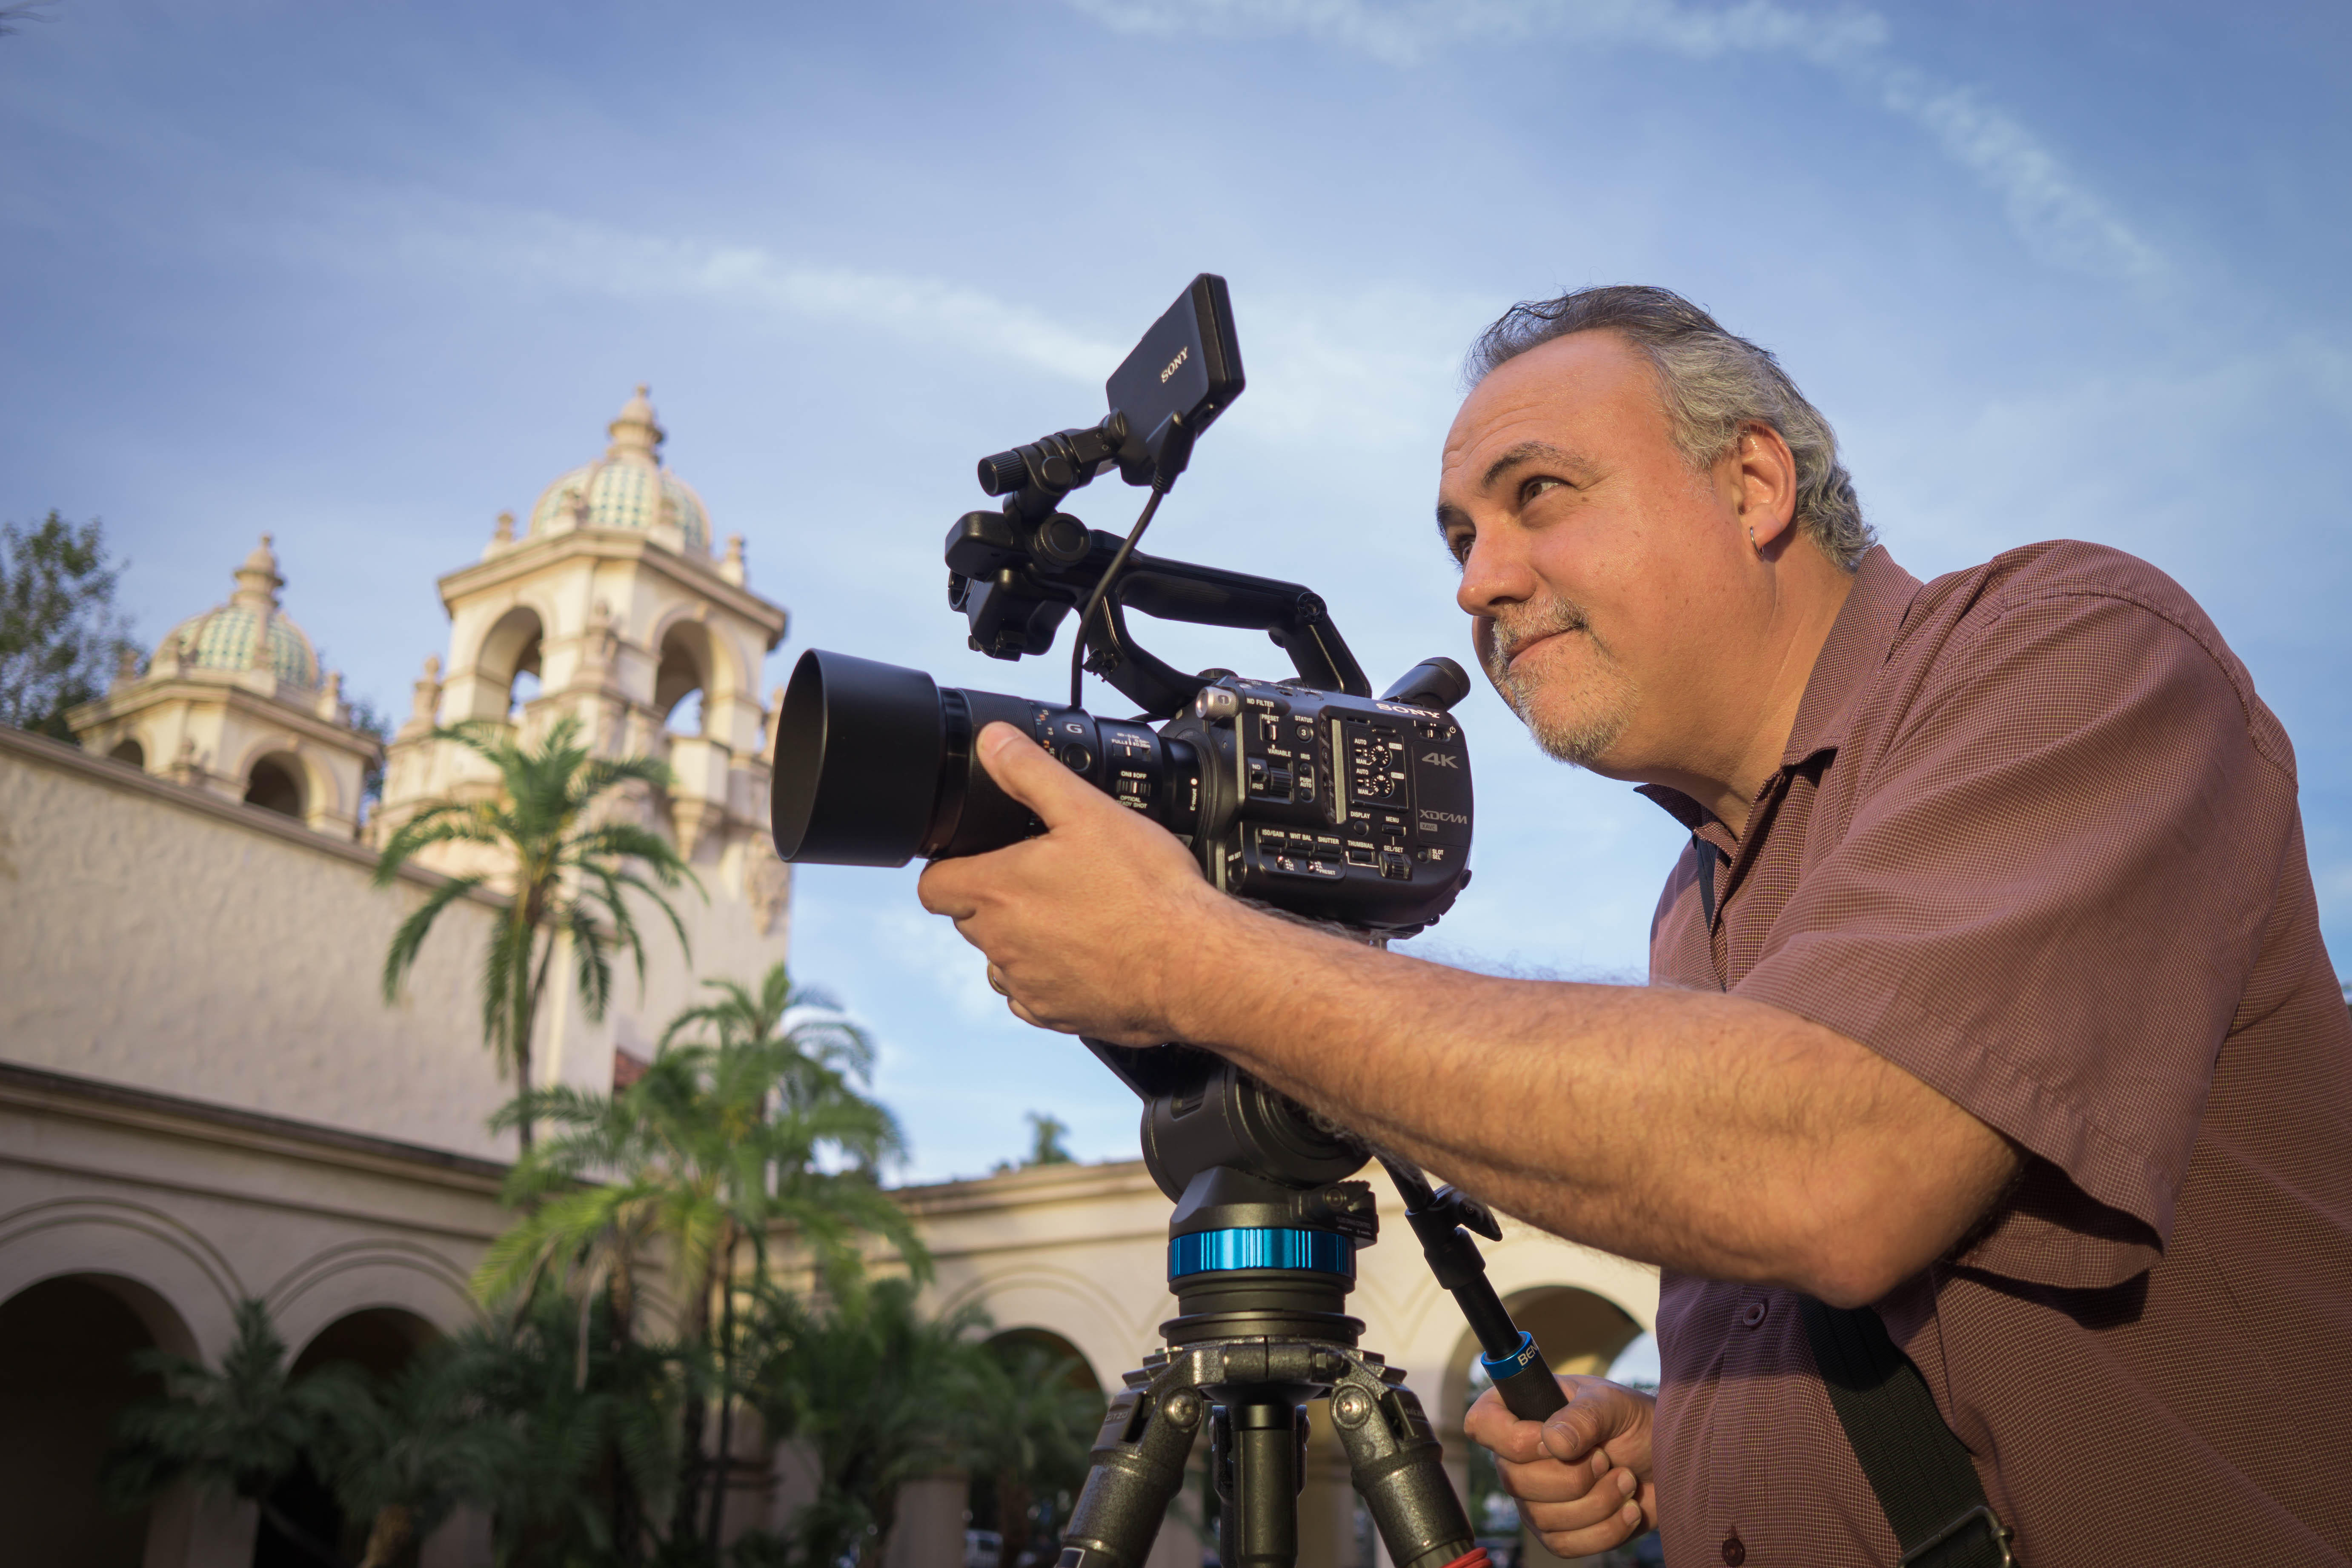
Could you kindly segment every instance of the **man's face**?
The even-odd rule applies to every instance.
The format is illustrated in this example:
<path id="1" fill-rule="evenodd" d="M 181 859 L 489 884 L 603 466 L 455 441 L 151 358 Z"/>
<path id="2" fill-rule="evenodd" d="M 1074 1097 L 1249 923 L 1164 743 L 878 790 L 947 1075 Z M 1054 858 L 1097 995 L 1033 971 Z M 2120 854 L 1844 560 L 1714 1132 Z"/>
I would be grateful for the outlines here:
<path id="1" fill-rule="evenodd" d="M 1613 331 L 1587 331 L 1554 341 L 1499 366 L 1465 401 L 1444 448 L 1439 526 L 1464 572 L 1456 600 L 1475 619 L 1474 646 L 1492 682 L 1552 755 L 1619 777 L 1644 777 L 1660 762 L 1676 769 L 1689 763 L 1691 704 L 1706 688 L 1706 653 L 1716 612 L 1738 616 L 1740 531 L 1733 500 L 1709 474 L 1694 472 L 1673 443 L 1653 372 L 1639 353 Z"/>

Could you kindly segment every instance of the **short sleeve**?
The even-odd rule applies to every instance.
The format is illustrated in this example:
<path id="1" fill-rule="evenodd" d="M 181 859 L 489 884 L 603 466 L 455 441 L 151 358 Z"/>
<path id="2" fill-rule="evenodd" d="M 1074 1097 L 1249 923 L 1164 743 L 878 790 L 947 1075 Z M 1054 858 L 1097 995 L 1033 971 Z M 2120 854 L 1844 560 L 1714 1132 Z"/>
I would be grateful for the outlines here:
<path id="1" fill-rule="evenodd" d="M 2165 615 L 2120 596 L 2058 591 L 2001 605 L 1980 605 L 1959 621 L 1885 738 L 1832 765 L 1860 770 L 1843 831 L 1815 830 L 1808 866 L 1738 993 L 1801 1016 L 1871 1047 L 2028 1151 L 2027 1174 L 1962 1261 L 1988 1271 L 2054 1286 L 2116 1284 L 2151 1265 L 2168 1233 L 2214 1068 L 2256 955 L 2295 817 L 2294 786 L 2284 747 L 2256 744 L 2268 719 L 2227 657 Z"/>

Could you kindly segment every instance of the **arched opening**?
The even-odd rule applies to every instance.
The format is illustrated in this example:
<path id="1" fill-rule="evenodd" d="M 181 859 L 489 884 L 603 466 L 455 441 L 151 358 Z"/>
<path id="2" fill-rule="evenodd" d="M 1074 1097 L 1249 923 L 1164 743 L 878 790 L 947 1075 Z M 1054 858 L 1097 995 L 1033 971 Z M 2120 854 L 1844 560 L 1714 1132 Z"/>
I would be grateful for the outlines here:
<path id="1" fill-rule="evenodd" d="M 145 761 L 143 747 L 137 739 L 126 739 L 117 744 L 108 754 L 110 759 L 143 769 Z"/>
<path id="2" fill-rule="evenodd" d="M 654 705 L 663 714 L 665 728 L 673 734 L 701 736 L 705 731 L 704 700 L 710 682 L 712 654 L 709 634 L 704 626 L 689 620 L 674 626 L 664 636 L 656 678 Z"/>
<path id="3" fill-rule="evenodd" d="M 1043 1328 L 1024 1327 L 999 1332 L 986 1342 L 1003 1373 L 1008 1404 L 996 1424 L 1008 1438 L 996 1453 L 996 1464 L 978 1466 L 971 1479 L 968 1507 L 967 1562 L 1013 1568 L 1018 1563 L 1052 1563 L 1059 1553 L 1060 1537 L 1085 1477 L 1087 1449 L 1101 1424 L 1105 1396 L 1091 1366 L 1070 1341 Z"/>
<path id="4" fill-rule="evenodd" d="M 536 611 L 520 605 L 506 612 L 485 637 L 476 661 L 478 671 L 485 680 L 507 693 L 503 711 L 510 721 L 520 721 L 524 709 L 541 693 L 543 626 Z"/>
<path id="5" fill-rule="evenodd" d="M 98 1484 L 116 1420 L 129 1404 L 161 1393 L 160 1380 L 131 1369 L 131 1355 L 156 1345 L 156 1337 L 111 1282 L 81 1276 L 46 1279 L 0 1304 L 0 1518 L 7 1521 L 6 1556 L 10 1561 L 81 1564 L 92 1568 L 139 1568 L 144 1558 L 151 1510 L 125 1516 L 102 1506 Z"/>
<path id="6" fill-rule="evenodd" d="M 289 1376 L 297 1379 L 333 1363 L 350 1363 L 377 1381 L 394 1376 L 438 1336 L 432 1325 L 411 1312 L 393 1308 L 373 1308 L 347 1314 L 324 1327 L 293 1360 Z M 355 1561 L 364 1546 L 369 1520 L 347 1521 L 330 1489 L 306 1462 L 270 1492 L 269 1500 L 278 1512 L 313 1541 L 339 1551 L 344 1561 Z M 320 1568 L 318 1552 L 289 1536 L 265 1515 L 256 1539 L 253 1568 Z M 407 1556 L 413 1557 L 416 1547 L 412 1542 Z"/>
<path id="7" fill-rule="evenodd" d="M 278 753 L 257 760 L 250 772 L 244 803 L 299 819 L 305 814 L 305 801 L 300 765 L 294 759 Z"/>

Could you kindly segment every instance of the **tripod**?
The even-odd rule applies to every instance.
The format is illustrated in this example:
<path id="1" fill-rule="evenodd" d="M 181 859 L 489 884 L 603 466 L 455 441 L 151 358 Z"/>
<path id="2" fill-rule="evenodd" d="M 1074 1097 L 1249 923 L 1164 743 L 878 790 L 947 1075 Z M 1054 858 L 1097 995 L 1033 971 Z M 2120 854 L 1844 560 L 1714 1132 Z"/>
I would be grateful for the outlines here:
<path id="1" fill-rule="evenodd" d="M 1056 1568 L 1141 1568 L 1204 1425 L 1210 1433 L 1210 1470 L 1220 1501 L 1220 1560 L 1225 1568 L 1292 1568 L 1297 1553 L 1297 1500 L 1304 1481 L 1307 1401 L 1325 1397 L 1360 1493 L 1396 1568 L 1481 1568 L 1487 1562 L 1442 1465 L 1442 1448 L 1402 1373 L 1358 1344 L 1364 1324 L 1344 1312 L 1358 1249 L 1377 1240 L 1378 1215 L 1370 1185 L 1349 1179 L 1369 1154 L 1343 1131 L 1210 1055 L 1180 1046 L 1137 1050 L 1088 1040 L 1087 1045 L 1142 1098 L 1146 1165 L 1177 1205 L 1170 1223 L 1169 1279 L 1179 1314 L 1160 1327 L 1167 1349 L 1150 1354 L 1109 1404 Z M 1482 1345 L 1482 1361 L 1514 1414 L 1538 1420 L 1561 1406 L 1563 1397 L 1530 1336 L 1516 1329 L 1486 1278 L 1471 1230 L 1499 1240 L 1501 1228 L 1484 1206 L 1449 1188 L 1434 1192 L 1412 1166 L 1382 1155 L 1439 1284 L 1453 1293 Z"/>

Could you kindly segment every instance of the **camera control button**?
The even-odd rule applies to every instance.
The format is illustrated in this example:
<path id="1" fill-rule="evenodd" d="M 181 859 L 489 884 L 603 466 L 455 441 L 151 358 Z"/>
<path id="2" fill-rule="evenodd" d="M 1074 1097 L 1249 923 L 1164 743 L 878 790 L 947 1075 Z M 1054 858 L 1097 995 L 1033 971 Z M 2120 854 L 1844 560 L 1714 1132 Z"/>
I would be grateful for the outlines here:
<path id="1" fill-rule="evenodd" d="M 1075 743 L 1068 743 L 1060 748 L 1058 754 L 1063 763 L 1074 772 L 1084 773 L 1092 768 L 1093 755 L 1087 747 Z"/>

